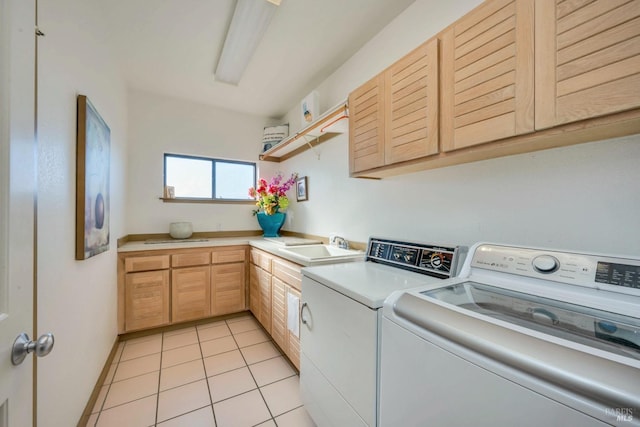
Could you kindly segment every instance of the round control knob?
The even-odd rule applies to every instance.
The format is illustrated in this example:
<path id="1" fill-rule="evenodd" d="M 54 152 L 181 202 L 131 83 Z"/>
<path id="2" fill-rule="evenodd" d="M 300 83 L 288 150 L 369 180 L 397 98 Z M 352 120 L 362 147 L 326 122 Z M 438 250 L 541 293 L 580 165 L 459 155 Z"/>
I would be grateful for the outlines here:
<path id="1" fill-rule="evenodd" d="M 541 255 L 533 259 L 532 264 L 535 270 L 539 272 L 544 274 L 548 274 L 556 271 L 559 267 L 559 261 L 555 257 L 548 255 Z"/>

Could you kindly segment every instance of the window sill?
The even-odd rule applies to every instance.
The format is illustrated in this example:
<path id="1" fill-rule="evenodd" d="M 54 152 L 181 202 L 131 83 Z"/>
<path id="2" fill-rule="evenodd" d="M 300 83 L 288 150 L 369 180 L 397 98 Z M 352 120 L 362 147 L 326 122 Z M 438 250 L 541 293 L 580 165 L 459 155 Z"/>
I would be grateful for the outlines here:
<path id="1" fill-rule="evenodd" d="M 255 205 L 256 202 L 253 200 L 243 200 L 221 199 L 209 199 L 187 198 L 164 198 L 160 197 L 159 199 L 165 203 L 186 203 L 209 204 L 238 204 Z"/>

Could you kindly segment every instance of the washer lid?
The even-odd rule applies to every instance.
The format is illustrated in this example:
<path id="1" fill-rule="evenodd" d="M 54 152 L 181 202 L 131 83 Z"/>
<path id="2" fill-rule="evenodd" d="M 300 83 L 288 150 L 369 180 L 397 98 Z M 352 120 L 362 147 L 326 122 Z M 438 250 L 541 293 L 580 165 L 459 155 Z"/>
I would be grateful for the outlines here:
<path id="1" fill-rule="evenodd" d="M 419 292 L 423 295 L 468 310 L 561 338 L 625 356 L 640 359 L 640 319 L 556 300 L 482 284 L 472 281 L 468 281 L 444 287 Z"/>

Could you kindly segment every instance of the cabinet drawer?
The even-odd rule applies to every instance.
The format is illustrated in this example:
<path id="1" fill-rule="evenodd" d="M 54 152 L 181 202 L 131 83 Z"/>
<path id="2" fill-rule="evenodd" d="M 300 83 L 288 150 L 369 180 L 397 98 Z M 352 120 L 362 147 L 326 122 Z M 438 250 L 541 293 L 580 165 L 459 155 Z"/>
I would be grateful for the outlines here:
<path id="1" fill-rule="evenodd" d="M 271 262 L 273 257 L 266 253 L 255 249 L 251 249 L 250 258 L 252 263 L 258 266 L 267 272 L 271 272 Z"/>
<path id="2" fill-rule="evenodd" d="M 129 272 L 146 271 L 168 269 L 170 265 L 169 255 L 154 255 L 152 256 L 147 256 L 127 257 L 125 260 L 125 271 Z"/>
<path id="3" fill-rule="evenodd" d="M 244 261 L 246 256 L 246 252 L 245 248 L 236 248 L 232 249 L 216 250 L 211 253 L 212 257 L 212 263 L 215 264 L 223 263 L 240 262 Z"/>
<path id="4" fill-rule="evenodd" d="M 302 279 L 301 266 L 293 263 L 278 259 L 274 259 L 272 262 L 272 274 L 281 280 L 285 283 L 298 290 L 301 290 L 301 283 Z"/>
<path id="5" fill-rule="evenodd" d="M 195 253 L 189 253 L 175 254 L 171 256 L 171 267 L 184 267 L 206 265 L 210 263 L 210 252 L 197 252 Z"/>

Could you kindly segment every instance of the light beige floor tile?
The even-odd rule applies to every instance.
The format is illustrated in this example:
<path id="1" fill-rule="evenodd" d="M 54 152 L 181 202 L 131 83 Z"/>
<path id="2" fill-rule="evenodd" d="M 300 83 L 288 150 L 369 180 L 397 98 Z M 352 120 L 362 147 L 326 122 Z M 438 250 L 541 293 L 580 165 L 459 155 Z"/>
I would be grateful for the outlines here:
<path id="1" fill-rule="evenodd" d="M 128 339 L 124 341 L 125 345 L 128 344 L 130 345 L 144 342 L 148 342 L 150 341 L 155 342 L 162 341 L 162 333 L 157 333 L 155 334 L 147 335 L 136 338 Z"/>
<path id="2" fill-rule="evenodd" d="M 282 356 L 271 359 L 251 365 L 249 367 L 257 383 L 260 387 L 295 375 L 294 371 L 288 363 L 287 363 Z"/>
<path id="3" fill-rule="evenodd" d="M 226 322 L 223 320 L 219 320 L 221 321 L 215 321 L 201 324 L 196 327 L 198 331 L 200 331 L 209 328 L 221 325 L 226 325 Z"/>
<path id="4" fill-rule="evenodd" d="M 270 340 L 269 336 L 260 329 L 250 331 L 236 334 L 233 335 L 239 347 L 244 347 L 268 341 Z"/>
<path id="5" fill-rule="evenodd" d="M 300 397 L 299 388 L 299 378 L 297 375 L 268 385 L 261 388 L 261 391 L 269 409 L 274 417 L 299 407 L 303 404 Z"/>
<path id="6" fill-rule="evenodd" d="M 206 357 L 234 350 L 238 348 L 235 341 L 232 336 L 227 336 L 225 337 L 211 340 L 200 343 L 201 348 L 203 356 Z"/>
<path id="7" fill-rule="evenodd" d="M 117 369 L 118 364 L 112 364 L 105 378 L 103 385 L 105 385 L 110 384 L 113 380 L 115 373 Z"/>
<path id="8" fill-rule="evenodd" d="M 247 363 L 248 364 L 252 364 L 272 358 L 277 357 L 281 355 L 280 351 L 278 350 L 272 342 L 268 341 L 263 343 L 257 344 L 251 346 L 243 347 L 241 351 Z"/>
<path id="9" fill-rule="evenodd" d="M 162 347 L 162 338 L 158 339 L 153 339 L 148 341 L 136 342 L 126 342 L 123 351 L 120 362 L 160 352 Z"/>
<path id="10" fill-rule="evenodd" d="M 273 419 L 271 419 L 267 421 L 256 426 L 257 427 L 277 427 L 275 421 L 274 423 Z"/>
<path id="11" fill-rule="evenodd" d="M 189 332 L 181 333 L 181 334 L 165 336 L 163 342 L 163 351 L 177 348 L 192 344 L 198 343 L 198 339 L 197 334 L 194 327 Z"/>
<path id="12" fill-rule="evenodd" d="M 212 402 L 216 403 L 220 401 L 249 391 L 258 388 L 248 368 L 245 367 L 214 376 L 208 378 Z"/>
<path id="13" fill-rule="evenodd" d="M 247 393 L 214 404 L 214 414 L 215 412 L 218 427 L 249 427 L 266 421 L 271 418 L 268 410 L 258 390 L 254 390 Z"/>
<path id="14" fill-rule="evenodd" d="M 224 353 L 205 358 L 204 360 L 206 373 L 207 377 L 219 374 L 246 366 L 243 358 L 239 350 L 236 350 Z"/>
<path id="15" fill-rule="evenodd" d="M 199 329 L 198 332 L 199 341 L 202 342 L 220 338 L 231 335 L 231 332 L 226 324 L 227 323 L 224 323 L 211 327 L 203 329 Z"/>
<path id="16" fill-rule="evenodd" d="M 93 413 L 95 414 L 91 414 L 87 422 L 86 427 L 93 427 L 95 426 L 99 415 L 98 413 Z"/>
<path id="17" fill-rule="evenodd" d="M 212 408 L 211 406 L 208 406 L 189 413 L 158 424 L 158 427 L 215 427 L 215 423 Z"/>
<path id="18" fill-rule="evenodd" d="M 100 412 L 96 427 L 130 427 L 153 426 L 155 422 L 157 397 L 154 395 Z"/>
<path id="19" fill-rule="evenodd" d="M 106 386 L 102 386 L 95 403 L 91 413 L 93 414 L 99 412 L 102 408 L 104 402 L 109 388 L 109 385 L 104 385 Z"/>
<path id="20" fill-rule="evenodd" d="M 178 364 L 201 359 L 202 356 L 199 344 L 193 344 L 162 352 L 162 369 L 173 366 Z"/>
<path id="21" fill-rule="evenodd" d="M 120 360 L 125 343 L 123 341 L 119 343 L 113 359 L 112 363 L 118 363 Z"/>
<path id="22" fill-rule="evenodd" d="M 156 353 L 149 355 L 129 360 L 119 363 L 114 377 L 113 382 L 119 381 L 155 371 L 160 370 L 160 353 Z"/>
<path id="23" fill-rule="evenodd" d="M 249 318 L 235 322 L 229 324 L 229 327 L 232 333 L 235 334 L 255 330 L 260 328 L 258 322 L 252 318 Z"/>
<path id="24" fill-rule="evenodd" d="M 277 417 L 276 416 L 276 420 L 278 427 L 315 427 L 315 424 L 304 407 L 303 406 L 298 408 Z"/>
<path id="25" fill-rule="evenodd" d="M 231 318 L 227 319 L 226 321 L 228 324 L 236 322 L 245 320 L 249 318 L 251 319 L 255 319 L 255 318 L 251 313 L 247 312 L 246 313 L 246 314 L 241 315 Z"/>
<path id="26" fill-rule="evenodd" d="M 173 330 L 164 332 L 164 336 L 165 338 L 169 336 L 176 335 L 180 335 L 186 333 L 193 332 L 196 330 L 195 326 L 189 326 L 191 327 L 187 327 Z"/>
<path id="27" fill-rule="evenodd" d="M 202 360 L 193 360 L 195 361 L 188 362 L 170 367 L 162 370 L 160 376 L 160 391 L 166 390 L 202 379 L 206 378 Z"/>
<path id="28" fill-rule="evenodd" d="M 157 421 L 161 422 L 175 417 L 210 405 L 210 399 L 206 380 L 199 381 L 161 392 L 159 396 L 158 407 Z"/>
<path id="29" fill-rule="evenodd" d="M 109 408 L 129 402 L 138 399 L 158 393 L 158 387 L 159 371 L 120 381 L 112 383 L 106 397 L 104 408 Z"/>

